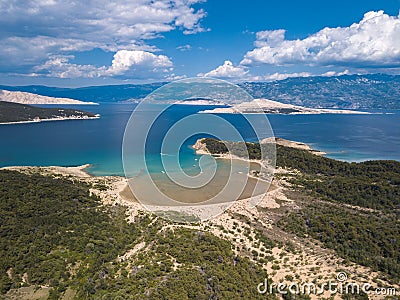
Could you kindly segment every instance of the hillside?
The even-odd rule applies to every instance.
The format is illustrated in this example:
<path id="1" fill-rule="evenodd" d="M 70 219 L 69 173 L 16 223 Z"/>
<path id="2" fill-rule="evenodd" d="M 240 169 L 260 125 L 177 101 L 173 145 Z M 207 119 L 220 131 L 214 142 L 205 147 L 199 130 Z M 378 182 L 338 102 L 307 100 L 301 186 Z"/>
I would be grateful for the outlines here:
<path id="1" fill-rule="evenodd" d="M 0 297 L 6 293 L 9 299 L 19 299 L 22 291 L 35 293 L 27 287 L 37 287 L 45 298 L 54 299 L 68 295 L 81 299 L 193 299 L 232 299 L 238 295 L 246 299 L 266 299 L 258 293 L 254 282 L 262 282 L 267 274 L 261 267 L 252 263 L 246 258 L 235 255 L 229 242 L 205 231 L 178 227 L 145 213 L 137 215 L 134 223 L 127 223 L 126 218 L 126 207 L 102 205 L 101 199 L 89 193 L 89 188 L 103 189 L 105 180 L 101 179 L 102 184 L 91 185 L 67 178 L 55 178 L 34 173 L 28 174 L 6 170 L 0 170 L 0 216 L 2 223 L 0 230 Z"/>
<path id="2" fill-rule="evenodd" d="M 368 114 L 365 112 L 350 110 L 329 109 L 325 109 L 309 108 L 290 104 L 286 104 L 266 99 L 255 99 L 250 102 L 245 102 L 229 107 L 220 108 L 216 108 L 211 110 L 205 110 L 200 113 L 205 113 L 226 114 L 224 113 L 232 114 L 236 113 L 253 114 L 263 113 L 268 114 L 288 114 L 292 115 L 301 114 Z"/>
<path id="3" fill-rule="evenodd" d="M 313 108 L 332 108 L 355 109 L 400 109 L 400 75 L 370 74 L 368 75 L 349 75 L 324 77 L 289 78 L 281 81 L 267 82 L 252 82 L 240 84 L 240 86 L 248 92 L 255 98 L 263 98 L 272 99 L 283 103 L 303 106 Z"/>
<path id="4" fill-rule="evenodd" d="M 99 116 L 95 114 L 79 110 L 72 109 L 54 108 L 44 108 L 21 104 L 2 101 L 0 101 L 0 123 L 27 122 L 38 122 L 42 120 L 54 120 L 77 119 L 87 119 L 98 118 Z"/>
<path id="5" fill-rule="evenodd" d="M 93 105 L 98 103 L 90 102 L 86 102 L 72 99 L 68 98 L 60 98 L 44 96 L 36 94 L 25 92 L 16 91 L 0 90 L 0 101 L 3 101 L 24 104 L 59 104 L 82 105 Z"/>
<path id="6" fill-rule="evenodd" d="M 359 163 L 350 163 L 335 160 L 313 154 L 309 149 L 298 149 L 277 144 L 277 167 L 301 172 L 291 176 L 287 175 L 287 180 L 296 191 L 335 205 L 320 205 L 314 201 L 302 205 L 304 209 L 293 211 L 287 210 L 287 215 L 279 220 L 278 224 L 287 231 L 303 237 L 310 236 L 322 242 L 326 247 L 336 250 L 344 258 L 386 273 L 396 280 L 400 279 L 400 254 L 398 250 L 400 246 L 400 162 L 394 161 L 370 161 Z M 210 138 L 200 140 L 211 154 L 228 153 L 224 142 Z M 261 159 L 260 144 L 254 143 L 245 143 L 251 159 Z M 351 212 L 350 207 L 358 208 L 359 213 Z M 228 142 L 229 148 L 234 148 L 234 142 Z M 234 154 L 241 156 L 240 152 Z"/>

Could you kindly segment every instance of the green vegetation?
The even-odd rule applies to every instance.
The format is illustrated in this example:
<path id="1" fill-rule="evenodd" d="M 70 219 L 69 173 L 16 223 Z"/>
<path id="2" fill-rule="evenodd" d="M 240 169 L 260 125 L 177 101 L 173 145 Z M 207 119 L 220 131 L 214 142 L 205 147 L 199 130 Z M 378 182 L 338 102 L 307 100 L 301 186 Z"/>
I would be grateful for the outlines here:
<path id="1" fill-rule="evenodd" d="M 365 208 L 394 210 L 398 211 L 400 207 L 400 162 L 394 161 L 368 161 L 360 163 L 351 163 L 339 161 L 315 155 L 308 151 L 276 145 L 276 164 L 280 167 L 298 170 L 303 174 L 291 181 L 302 190 L 305 190 L 312 195 L 331 201 L 361 206 Z M 215 139 L 208 138 L 203 140 L 211 154 L 226 153 L 228 149 L 223 142 Z M 250 159 L 260 159 L 261 155 L 260 145 L 256 143 L 246 143 L 248 154 L 238 154 L 242 157 L 248 155 Z M 238 149 L 234 145 L 239 143 L 226 142 L 230 149 Z"/>
<path id="2" fill-rule="evenodd" d="M 307 151 L 278 146 L 277 151 L 277 164 L 283 167 L 300 170 L 302 175 L 295 176 L 290 180 L 300 193 L 306 193 L 314 198 L 328 201 L 333 204 L 323 203 L 319 201 L 307 205 L 300 211 L 289 213 L 279 224 L 284 230 L 303 236 L 308 235 L 322 242 L 326 247 L 336 250 L 338 254 L 344 258 L 387 274 L 397 282 L 400 278 L 400 167 L 400 162 L 394 161 L 368 161 L 360 163 L 348 163 L 317 156 Z"/>
<path id="3" fill-rule="evenodd" d="M 44 108 L 33 106 L 15 103 L 0 101 L 0 123 L 16 122 L 27 121 L 32 121 L 36 118 L 43 119 L 47 119 L 61 117 L 73 117 L 71 116 L 80 117 L 95 117 L 95 114 L 79 110 L 71 109 L 49 108 Z"/>
<path id="4" fill-rule="evenodd" d="M 400 162 L 394 161 L 368 161 L 360 163 L 348 163 L 314 155 L 307 151 L 278 146 L 277 149 L 277 165 L 286 168 L 296 169 L 302 172 L 302 176 L 296 177 L 293 181 L 297 186 L 313 195 L 330 201 L 337 202 L 375 209 L 381 209 L 398 212 L 400 205 Z"/>
<path id="5" fill-rule="evenodd" d="M 261 152 L 259 144 L 253 143 L 236 142 L 224 141 L 225 142 L 212 138 L 205 138 L 203 141 L 211 154 L 221 154 L 228 153 L 228 149 L 229 147 L 229 152 L 240 157 L 243 157 L 251 159 L 261 159 Z"/>
<path id="6" fill-rule="evenodd" d="M 16 289 L 22 286 L 50 286 L 49 299 L 57 299 L 72 291 L 76 299 L 165 299 L 267 299 L 257 293 L 257 284 L 264 281 L 267 275 L 261 267 L 245 258 L 238 257 L 232 252 L 230 243 L 206 232 L 176 227 L 175 225 L 143 213 L 136 216 L 134 223 L 127 223 L 124 208 L 117 206 L 103 206 L 98 198 L 89 194 L 89 186 L 85 183 L 35 174 L 28 175 L 19 172 L 2 170 L 0 174 L 0 218 L 2 222 L 0 229 L 0 296 L 11 289 Z M 117 259 L 127 253 L 131 253 L 130 257 Z"/>
<path id="7" fill-rule="evenodd" d="M 306 208 L 294 213 L 290 213 L 278 223 L 285 231 L 291 232 L 303 237 L 310 236 L 320 241 L 328 248 L 336 250 L 339 255 L 344 258 L 355 262 L 359 264 L 371 267 L 375 270 L 384 272 L 394 279 L 400 280 L 400 232 L 399 219 L 394 215 L 385 215 L 380 213 L 356 212 L 331 205 L 322 205 L 321 203 L 309 204 Z"/>
<path id="8" fill-rule="evenodd" d="M 267 277 L 266 272 L 256 263 L 234 254 L 230 243 L 207 232 L 179 227 L 175 224 L 141 212 L 132 224 L 127 222 L 125 208 L 118 206 L 104 206 L 98 198 L 89 193 L 90 185 L 76 180 L 1 170 L 0 175 L 0 296 L 24 286 L 36 287 L 49 286 L 48 299 L 60 299 L 67 293 L 78 299 L 197 299 L 267 299 L 275 296 L 257 294 L 257 285 Z M 344 258 L 383 272 L 396 282 L 400 279 L 400 237 L 399 204 L 400 163 L 392 161 L 377 161 L 351 164 L 313 155 L 307 151 L 284 147 L 277 145 L 277 164 L 284 168 L 300 170 L 300 175 L 292 175 L 290 180 L 301 197 L 296 203 L 302 207 L 298 211 L 283 207 L 284 215 L 277 225 L 286 231 L 304 238 L 310 237 L 319 241 L 326 247 L 333 249 Z M 260 228 L 254 225 L 256 243 L 262 242 L 263 247 L 270 248 L 280 244 L 265 235 Z M 224 145 L 221 141 L 206 139 L 213 153 L 222 153 L 235 144 Z M 254 159 L 260 151 L 259 144 L 246 143 L 246 147 Z M 252 255 L 261 261 L 273 261 L 273 256 L 265 256 L 264 251 L 253 251 Z M 250 239 L 249 232 L 236 224 L 237 230 Z M 286 251 L 295 252 L 294 246 L 287 244 Z M 92 186 L 104 190 L 106 186 L 98 185 Z M 281 267 L 277 264 L 273 264 L 273 270 Z M 243 216 L 243 222 L 252 223 Z"/>
<path id="9" fill-rule="evenodd" d="M 309 236 L 322 242 L 326 247 L 336 250 L 341 257 L 386 273 L 395 281 L 400 279 L 400 162 L 394 161 L 368 161 L 360 163 L 351 163 L 339 161 L 315 155 L 307 151 L 277 145 L 277 166 L 300 171 L 300 175 L 293 175 L 289 180 L 298 193 L 311 195 L 311 200 L 303 205 L 303 209 L 293 212 L 288 212 L 278 224 L 286 231 L 297 234 L 302 237 Z M 259 144 L 246 143 L 251 157 L 259 158 L 261 153 Z M 221 141 L 206 139 L 207 148 L 213 153 Z"/>

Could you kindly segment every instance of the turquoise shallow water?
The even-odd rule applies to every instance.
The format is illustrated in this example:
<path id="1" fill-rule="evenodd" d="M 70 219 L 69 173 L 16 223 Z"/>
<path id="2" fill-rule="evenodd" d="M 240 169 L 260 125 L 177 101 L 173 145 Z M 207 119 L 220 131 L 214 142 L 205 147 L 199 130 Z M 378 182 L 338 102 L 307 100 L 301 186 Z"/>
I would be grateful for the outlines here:
<path id="1" fill-rule="evenodd" d="M 51 165 L 74 166 L 88 163 L 92 165 L 88 170 L 92 175 L 123 175 L 123 170 L 121 156 L 122 142 L 125 126 L 135 106 L 134 104 L 103 104 L 98 106 L 67 106 L 102 114 L 101 118 L 96 120 L 82 120 L 47 122 L 27 124 L 5 125 L 0 125 L 0 166 L 25 165 L 34 165 L 47 166 Z M 349 161 L 359 161 L 375 159 L 389 159 L 400 160 L 400 115 L 397 110 L 389 114 L 353 115 L 269 115 L 268 117 L 276 136 L 291 140 L 308 143 L 317 149 L 328 153 L 328 157 Z M 169 112 L 160 124 L 160 130 L 156 130 L 149 142 L 146 159 L 150 170 L 155 173 L 160 172 L 160 144 L 165 129 L 183 116 L 208 108 L 203 106 L 178 106 Z M 182 167 L 190 172 L 198 172 L 198 157 L 190 147 L 199 136 L 194 136 L 184 142 L 181 149 L 180 160 Z M 225 115 L 224 117 L 238 128 L 248 141 L 254 139 L 251 132 L 237 115 Z M 261 116 L 250 116 L 256 118 Z"/>

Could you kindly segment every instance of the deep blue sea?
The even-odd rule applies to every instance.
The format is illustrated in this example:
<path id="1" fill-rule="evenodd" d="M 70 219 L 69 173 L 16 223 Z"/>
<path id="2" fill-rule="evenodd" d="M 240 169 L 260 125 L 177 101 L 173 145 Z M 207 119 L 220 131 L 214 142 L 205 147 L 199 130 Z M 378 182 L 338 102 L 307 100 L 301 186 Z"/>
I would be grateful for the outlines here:
<path id="1" fill-rule="evenodd" d="M 73 120 L 9 125 L 0 125 L 0 166 L 26 165 L 45 166 L 53 165 L 68 166 L 74 166 L 90 163 L 91 167 L 87 170 L 94 175 L 123 175 L 122 159 L 122 140 L 126 124 L 136 104 L 102 104 L 97 106 L 62 106 L 69 108 L 75 108 L 101 114 L 101 118 L 94 120 Z M 400 111 L 380 111 L 380 114 L 360 115 L 342 115 L 338 114 L 320 115 L 268 115 L 275 136 L 291 140 L 308 143 L 314 148 L 326 152 L 328 157 L 348 161 L 360 161 L 376 159 L 387 159 L 400 160 Z M 155 172 L 159 171 L 160 141 L 166 128 L 182 117 L 211 107 L 180 105 L 170 111 L 162 117 L 160 131 L 156 131 L 150 142 L 148 159 L 150 166 Z M 184 142 L 181 149 L 180 160 L 184 168 L 195 168 L 198 157 L 190 147 L 199 136 L 194 136 Z M 246 128 L 239 115 L 220 115 L 236 125 L 248 141 L 253 139 L 252 132 Z"/>

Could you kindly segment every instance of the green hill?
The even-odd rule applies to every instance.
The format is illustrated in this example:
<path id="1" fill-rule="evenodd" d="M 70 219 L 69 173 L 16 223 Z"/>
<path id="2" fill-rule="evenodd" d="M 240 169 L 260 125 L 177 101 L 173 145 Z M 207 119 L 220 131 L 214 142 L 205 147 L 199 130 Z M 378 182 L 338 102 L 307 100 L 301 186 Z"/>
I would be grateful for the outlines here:
<path id="1" fill-rule="evenodd" d="M 70 180 L 66 178 L 57 178 L 35 174 L 29 175 L 14 171 L 0 170 L 0 298 L 10 290 L 14 292 L 22 287 L 34 287 L 47 286 L 48 299 L 58 299 L 67 294 L 73 294 L 76 299 L 234 299 L 238 297 L 242 299 L 275 299 L 258 294 L 257 283 L 263 282 L 267 275 L 266 271 L 246 258 L 236 256 L 232 250 L 229 242 L 204 231 L 182 228 L 162 229 L 171 224 L 147 214 L 136 215 L 134 223 L 127 223 L 124 207 L 102 205 L 100 199 L 90 194 L 88 184 Z M 119 260 L 118 258 L 141 243 L 145 245 L 135 259 L 130 261 Z M 9 295 L 8 299 L 20 299 Z"/>
<path id="2" fill-rule="evenodd" d="M 17 122 L 41 120 L 51 119 L 58 118 L 93 118 L 97 116 L 95 114 L 79 110 L 72 109 L 54 108 L 45 108 L 34 106 L 15 103 L 0 101 L 0 123 L 6 123 Z"/>

